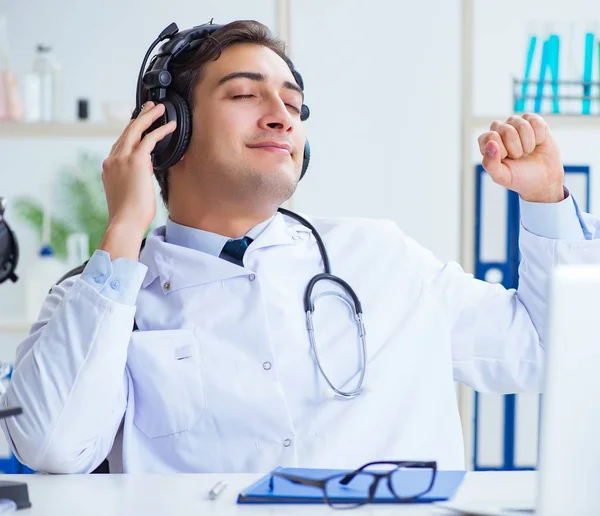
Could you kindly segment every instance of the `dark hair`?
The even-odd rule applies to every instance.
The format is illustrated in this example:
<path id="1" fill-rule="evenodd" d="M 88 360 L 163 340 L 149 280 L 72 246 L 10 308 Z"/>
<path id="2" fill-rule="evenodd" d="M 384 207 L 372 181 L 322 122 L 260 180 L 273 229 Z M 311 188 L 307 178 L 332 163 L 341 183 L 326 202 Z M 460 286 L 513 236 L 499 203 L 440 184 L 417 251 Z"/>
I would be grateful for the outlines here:
<path id="1" fill-rule="evenodd" d="M 207 62 L 216 60 L 227 47 L 237 44 L 246 43 L 251 43 L 264 46 L 270 49 L 280 56 L 292 69 L 294 67 L 285 52 L 285 43 L 273 36 L 268 27 L 256 21 L 250 20 L 233 21 L 223 26 L 205 39 L 196 47 L 177 57 L 172 63 L 171 71 L 172 77 L 172 82 L 169 88 L 187 101 L 191 113 L 194 108 L 194 91 L 202 76 L 203 67 Z M 154 173 L 160 187 L 160 193 L 164 203 L 168 208 L 168 170 L 155 170 Z"/>

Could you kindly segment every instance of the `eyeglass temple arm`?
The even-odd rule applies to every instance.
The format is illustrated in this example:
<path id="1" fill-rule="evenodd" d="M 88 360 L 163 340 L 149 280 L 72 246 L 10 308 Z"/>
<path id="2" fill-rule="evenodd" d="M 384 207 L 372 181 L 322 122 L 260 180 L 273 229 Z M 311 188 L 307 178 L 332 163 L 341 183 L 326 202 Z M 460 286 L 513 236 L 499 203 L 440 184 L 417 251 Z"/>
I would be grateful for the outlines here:
<path id="1" fill-rule="evenodd" d="M 374 499 L 377 488 L 382 477 L 377 476 L 379 477 L 375 477 L 374 481 L 371 485 L 369 489 L 369 501 L 371 501 Z"/>

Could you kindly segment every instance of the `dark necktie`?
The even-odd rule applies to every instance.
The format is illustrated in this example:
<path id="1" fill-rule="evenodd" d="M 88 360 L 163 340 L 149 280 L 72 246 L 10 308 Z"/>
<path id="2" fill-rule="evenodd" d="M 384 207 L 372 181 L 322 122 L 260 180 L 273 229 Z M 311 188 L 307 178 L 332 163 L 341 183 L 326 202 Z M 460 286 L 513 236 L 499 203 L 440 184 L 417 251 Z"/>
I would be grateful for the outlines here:
<path id="1" fill-rule="evenodd" d="M 233 239 L 227 241 L 220 254 L 220 258 L 222 258 L 238 265 L 243 266 L 243 257 L 245 252 L 252 240 L 251 238 L 246 236 L 242 238 L 233 240 Z"/>

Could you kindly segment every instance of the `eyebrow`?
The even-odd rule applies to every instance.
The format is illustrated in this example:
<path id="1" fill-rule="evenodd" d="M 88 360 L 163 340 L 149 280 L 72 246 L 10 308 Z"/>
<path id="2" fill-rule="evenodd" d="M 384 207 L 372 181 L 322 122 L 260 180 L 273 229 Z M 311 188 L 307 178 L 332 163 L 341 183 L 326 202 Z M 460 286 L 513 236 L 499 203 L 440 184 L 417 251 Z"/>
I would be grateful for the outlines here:
<path id="1" fill-rule="evenodd" d="M 216 86 L 218 87 L 225 83 L 234 79 L 240 78 L 244 78 L 263 83 L 267 81 L 267 76 L 261 73 L 253 72 L 240 71 L 238 72 L 233 72 L 221 78 Z M 296 84 L 292 82 L 288 81 L 284 81 L 283 86 L 284 88 L 289 89 L 295 91 L 301 95 L 304 101 L 304 93 L 302 89 Z"/>

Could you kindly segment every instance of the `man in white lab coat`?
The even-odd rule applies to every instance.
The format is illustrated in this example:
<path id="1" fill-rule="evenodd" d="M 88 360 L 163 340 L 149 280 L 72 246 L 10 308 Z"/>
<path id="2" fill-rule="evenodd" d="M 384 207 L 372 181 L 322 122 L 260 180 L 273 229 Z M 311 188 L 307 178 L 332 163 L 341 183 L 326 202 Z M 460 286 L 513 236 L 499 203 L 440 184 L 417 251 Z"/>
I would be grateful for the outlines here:
<path id="1" fill-rule="evenodd" d="M 4 431 L 20 461 L 37 470 L 58 473 L 91 473 L 108 455 L 112 472 L 264 472 L 275 466 L 352 467 L 380 459 L 437 460 L 440 469 L 463 468 L 463 442 L 453 381 L 461 381 L 479 390 L 504 393 L 539 390 L 543 360 L 545 296 L 549 272 L 555 264 L 600 261 L 600 246 L 593 238 L 599 221 L 579 212 L 564 186 L 560 153 L 545 120 L 536 115 L 515 116 L 494 124 L 479 140 L 484 166 L 494 181 L 519 193 L 522 200 L 521 271 L 518 292 L 476 280 L 454 263 L 442 263 L 408 237 L 392 221 L 308 217 L 325 243 L 333 273 L 349 283 L 361 301 L 367 330 L 366 373 L 363 392 L 348 401 L 334 395 L 326 380 L 343 393 L 357 388 L 362 371 L 361 344 L 355 320 L 337 284 L 328 281 L 313 293 L 315 300 L 315 344 L 326 379 L 318 368 L 307 330 L 303 300 L 307 283 L 324 269 L 314 232 L 276 209 L 293 194 L 302 169 L 305 133 L 301 118 L 303 94 L 280 46 L 256 23 L 233 23 L 217 31 L 173 69 L 173 87 L 189 102 L 194 130 L 184 158 L 157 176 L 170 213 L 166 225 L 151 233 L 139 258 L 141 241 L 155 214 L 152 152 L 157 143 L 178 129 L 173 121 L 143 134 L 164 112 L 163 104 L 148 102 L 139 116 L 128 125 L 103 164 L 103 179 L 110 216 L 104 239 L 81 274 L 63 281 L 50 292 L 29 337 L 20 345 L 11 384 L 1 400 L 2 407 L 22 406 L 24 415 L 3 422 Z M 215 55 L 215 40 L 223 50 Z"/>

